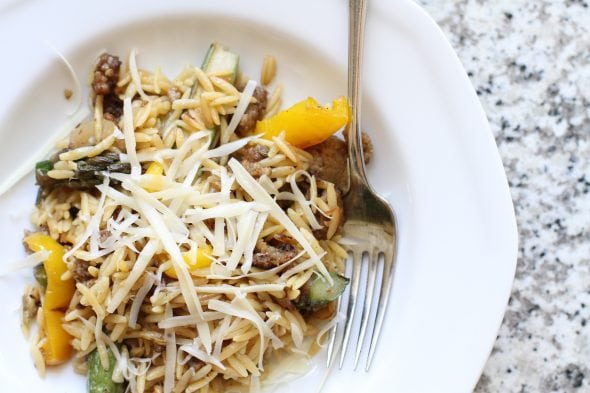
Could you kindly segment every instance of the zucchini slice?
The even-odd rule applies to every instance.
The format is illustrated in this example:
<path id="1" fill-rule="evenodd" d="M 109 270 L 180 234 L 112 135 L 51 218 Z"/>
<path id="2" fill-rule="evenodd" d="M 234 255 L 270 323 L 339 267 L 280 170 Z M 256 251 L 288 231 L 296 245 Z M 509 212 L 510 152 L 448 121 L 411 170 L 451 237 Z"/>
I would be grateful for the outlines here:
<path id="1" fill-rule="evenodd" d="M 230 83 L 234 84 L 237 76 L 239 63 L 239 55 L 236 53 L 231 51 L 226 47 L 218 43 L 212 43 L 210 46 L 202 65 L 202 69 L 207 73 L 215 73 L 219 74 Z"/>
<path id="2" fill-rule="evenodd" d="M 295 306 L 302 311 L 310 311 L 321 307 L 335 300 L 340 296 L 341 296 L 350 280 L 349 279 L 334 272 L 330 272 L 330 275 L 333 281 L 333 285 L 329 285 L 331 284 L 321 276 L 317 275 L 309 280 L 301 289 L 301 293 L 299 297 L 295 302 Z"/>

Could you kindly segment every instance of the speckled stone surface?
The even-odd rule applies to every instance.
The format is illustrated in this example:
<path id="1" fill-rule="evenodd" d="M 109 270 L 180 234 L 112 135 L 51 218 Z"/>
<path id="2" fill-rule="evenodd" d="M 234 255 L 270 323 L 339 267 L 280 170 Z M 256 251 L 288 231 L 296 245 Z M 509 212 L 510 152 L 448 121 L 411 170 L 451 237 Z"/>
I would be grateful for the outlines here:
<path id="1" fill-rule="evenodd" d="M 463 62 L 488 116 L 507 174 L 516 211 L 520 241 L 517 270 L 512 294 L 498 338 L 475 392 L 479 393 L 512 392 L 590 392 L 590 40 L 590 2 L 581 0 L 418 0 L 419 4 L 438 22 Z"/>

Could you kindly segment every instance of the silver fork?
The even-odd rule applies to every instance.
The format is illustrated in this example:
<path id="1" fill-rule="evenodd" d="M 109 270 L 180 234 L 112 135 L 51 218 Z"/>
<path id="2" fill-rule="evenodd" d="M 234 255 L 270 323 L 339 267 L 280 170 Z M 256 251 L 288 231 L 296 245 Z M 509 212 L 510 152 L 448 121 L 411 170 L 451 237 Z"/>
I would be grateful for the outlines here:
<path id="1" fill-rule="evenodd" d="M 332 329 L 328 347 L 328 355 L 327 366 L 330 367 L 339 349 L 340 353 L 339 367 L 342 368 L 352 334 L 359 294 L 363 256 L 366 255 L 368 260 L 366 286 L 353 368 L 356 370 L 370 322 L 373 322 L 365 370 L 368 371 L 374 356 L 382 327 L 392 285 L 397 241 L 397 230 L 394 212 L 389 203 L 375 192 L 369 184 L 366 177 L 361 138 L 360 125 L 361 93 L 361 65 L 367 0 L 349 0 L 349 34 L 348 91 L 352 112 L 351 120 L 348 126 L 349 186 L 344 196 L 344 205 L 346 220 L 343 229 L 343 236 L 347 241 L 345 246 L 352 257 L 351 285 L 346 310 L 346 317 L 343 334 L 338 334 L 338 324 Z M 375 294 L 379 263 L 383 264 L 380 290 Z M 378 308 L 372 313 L 374 297 Z M 343 303 L 339 302 L 339 309 Z"/>

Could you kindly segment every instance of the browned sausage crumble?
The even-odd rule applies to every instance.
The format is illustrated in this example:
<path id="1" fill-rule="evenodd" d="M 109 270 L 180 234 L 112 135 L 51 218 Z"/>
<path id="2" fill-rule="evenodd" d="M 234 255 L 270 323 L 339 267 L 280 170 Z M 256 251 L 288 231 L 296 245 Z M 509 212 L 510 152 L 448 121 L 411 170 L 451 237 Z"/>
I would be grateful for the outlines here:
<path id="1" fill-rule="evenodd" d="M 268 93 L 265 88 L 261 86 L 257 86 L 253 92 L 253 96 L 257 101 L 249 104 L 235 132 L 240 136 L 246 136 L 253 132 L 256 126 L 256 122 L 262 119 L 266 110 Z"/>

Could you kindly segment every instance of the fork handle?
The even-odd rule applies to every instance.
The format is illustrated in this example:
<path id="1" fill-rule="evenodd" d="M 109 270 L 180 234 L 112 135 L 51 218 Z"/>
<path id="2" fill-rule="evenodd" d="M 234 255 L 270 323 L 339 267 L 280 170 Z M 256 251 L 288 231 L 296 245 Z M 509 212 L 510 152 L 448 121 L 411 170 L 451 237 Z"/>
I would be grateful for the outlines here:
<path id="1" fill-rule="evenodd" d="M 365 23 L 367 6 L 368 0 L 349 0 L 348 74 L 348 92 L 351 108 L 351 119 L 346 130 L 348 138 L 348 149 L 350 182 L 349 189 L 358 184 L 367 184 L 365 169 L 360 126 L 361 110 L 361 73 Z"/>

